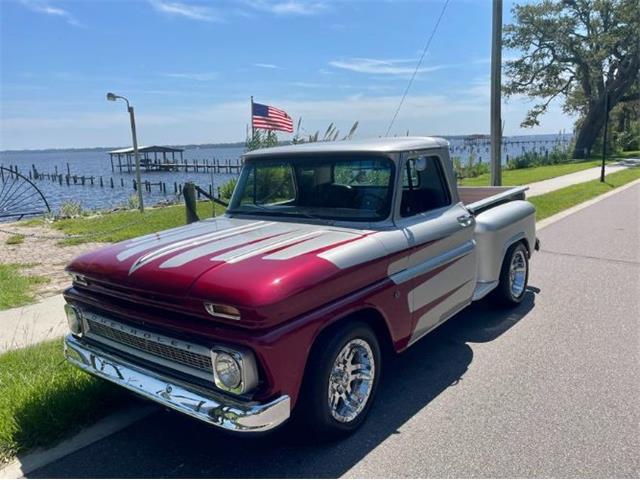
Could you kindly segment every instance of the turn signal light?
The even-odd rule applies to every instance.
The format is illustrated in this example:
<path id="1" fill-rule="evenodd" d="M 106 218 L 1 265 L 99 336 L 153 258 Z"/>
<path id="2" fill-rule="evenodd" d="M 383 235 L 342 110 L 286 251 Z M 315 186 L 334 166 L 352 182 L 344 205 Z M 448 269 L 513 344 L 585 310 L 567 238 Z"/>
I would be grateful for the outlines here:
<path id="1" fill-rule="evenodd" d="M 216 304 L 205 302 L 204 305 L 206 311 L 212 316 L 234 320 L 240 320 L 240 313 L 238 309 L 232 306 Z"/>

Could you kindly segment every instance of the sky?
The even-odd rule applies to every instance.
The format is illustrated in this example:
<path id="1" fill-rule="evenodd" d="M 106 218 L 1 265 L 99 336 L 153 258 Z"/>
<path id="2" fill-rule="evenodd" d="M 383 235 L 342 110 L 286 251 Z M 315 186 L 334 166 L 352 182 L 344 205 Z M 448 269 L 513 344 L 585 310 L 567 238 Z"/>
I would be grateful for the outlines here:
<path id="1" fill-rule="evenodd" d="M 444 0 L 397 1 L 331 0 L 218 0 L 209 2 L 161 0 L 0 0 L 0 149 L 28 149 L 130 145 L 130 132 L 125 103 L 105 101 L 107 91 L 128 97 L 135 109 L 140 144 L 190 144 L 243 141 L 249 121 L 250 98 L 285 110 L 297 121 L 302 117 L 301 134 L 324 131 L 332 121 L 344 135 L 355 121 L 359 121 L 358 138 L 384 135 L 444 5 Z M 451 0 L 390 133 L 397 135 L 460 135 L 489 132 L 489 89 L 491 18 L 491 0 Z M 503 103 L 504 134 L 556 133 L 563 129 L 571 131 L 573 119 L 564 115 L 556 104 L 534 130 L 519 127 L 531 100 L 514 97 Z M 504 1 L 504 23 L 511 21 L 511 2 Z M 515 58 L 518 52 L 503 52 L 504 59 Z M 292 135 L 279 133 L 279 139 L 288 140 Z"/>

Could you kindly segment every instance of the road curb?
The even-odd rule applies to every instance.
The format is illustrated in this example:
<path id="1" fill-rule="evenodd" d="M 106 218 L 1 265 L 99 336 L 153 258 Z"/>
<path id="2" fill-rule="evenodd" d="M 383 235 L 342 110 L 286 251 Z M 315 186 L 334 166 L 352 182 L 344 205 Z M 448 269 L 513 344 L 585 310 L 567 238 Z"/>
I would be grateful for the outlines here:
<path id="1" fill-rule="evenodd" d="M 598 196 L 579 204 L 569 208 L 536 223 L 536 230 L 539 231 L 567 217 L 603 200 L 634 186 L 640 184 L 640 178 L 617 188 L 611 191 Z"/>
<path id="2" fill-rule="evenodd" d="M 129 408 L 115 413 L 104 418 L 97 423 L 83 430 L 74 436 L 65 440 L 53 447 L 45 450 L 38 450 L 15 459 L 0 468 L 0 479 L 11 478 L 21 478 L 36 470 L 109 436 L 158 411 L 158 408 L 153 405 L 143 405 Z"/>

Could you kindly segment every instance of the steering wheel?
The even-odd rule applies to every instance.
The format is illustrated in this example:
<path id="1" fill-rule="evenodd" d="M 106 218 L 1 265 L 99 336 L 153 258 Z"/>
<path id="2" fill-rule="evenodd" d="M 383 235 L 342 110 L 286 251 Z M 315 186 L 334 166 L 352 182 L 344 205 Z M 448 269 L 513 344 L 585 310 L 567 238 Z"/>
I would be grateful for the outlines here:
<path id="1" fill-rule="evenodd" d="M 383 204 L 383 200 L 375 194 L 369 193 L 363 193 L 361 197 L 360 206 L 366 209 L 377 211 L 381 208 Z"/>

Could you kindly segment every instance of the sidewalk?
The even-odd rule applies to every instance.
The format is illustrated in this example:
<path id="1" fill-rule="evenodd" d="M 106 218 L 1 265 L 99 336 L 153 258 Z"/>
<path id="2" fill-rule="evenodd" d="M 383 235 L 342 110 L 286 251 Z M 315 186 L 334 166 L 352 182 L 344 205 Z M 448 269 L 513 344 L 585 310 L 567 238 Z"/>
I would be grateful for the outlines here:
<path id="1" fill-rule="evenodd" d="M 529 189 L 526 193 L 527 198 L 544 194 L 572 185 L 586 182 L 600 178 L 601 168 L 599 167 L 592 168 L 546 180 L 532 183 L 528 185 Z M 607 165 L 605 168 L 605 174 L 613 173 L 628 168 L 629 164 L 625 165 L 615 164 L 617 165 Z"/>
<path id="2" fill-rule="evenodd" d="M 45 299 L 35 304 L 2 311 L 0 311 L 0 354 L 6 351 L 25 347 L 33 344 L 63 336 L 68 329 L 64 309 L 64 297 L 60 294 Z"/>

